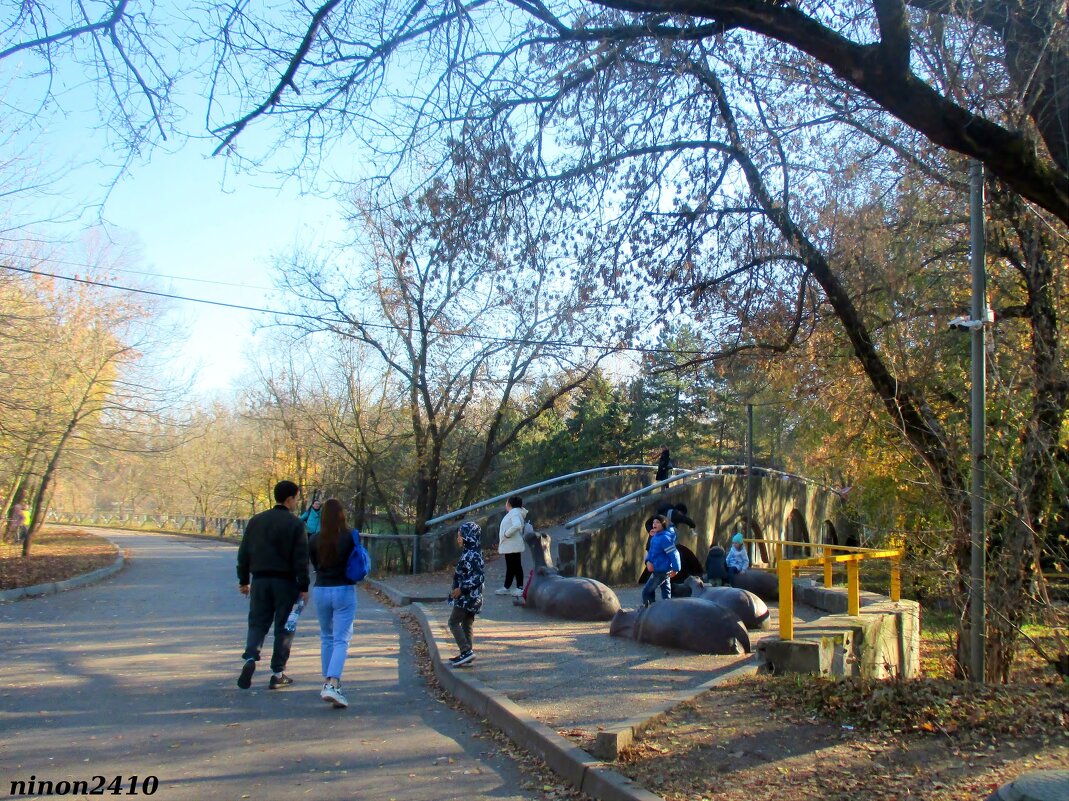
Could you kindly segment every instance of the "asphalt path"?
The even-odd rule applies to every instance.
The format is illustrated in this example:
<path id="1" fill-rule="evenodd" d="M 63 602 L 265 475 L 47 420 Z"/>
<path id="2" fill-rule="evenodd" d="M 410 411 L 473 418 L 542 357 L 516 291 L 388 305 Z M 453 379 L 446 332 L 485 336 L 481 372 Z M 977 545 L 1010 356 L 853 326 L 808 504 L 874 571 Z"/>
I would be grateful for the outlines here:
<path id="1" fill-rule="evenodd" d="M 250 690 L 235 687 L 245 638 L 247 602 L 237 591 L 234 545 L 172 536 L 95 531 L 117 542 L 129 554 L 126 569 L 101 583 L 55 595 L 0 604 L 0 795 L 16 797 L 16 781 L 87 781 L 90 790 L 105 781 L 105 794 L 142 795 L 158 780 L 155 797 L 164 801 L 246 799 L 358 799 L 365 801 L 439 801 L 443 799 L 532 799 L 540 796 L 520 788 L 526 779 L 512 759 L 500 755 L 478 720 L 435 700 L 416 670 L 407 633 L 391 610 L 360 590 L 355 631 L 343 682 L 351 708 L 337 711 L 320 700 L 318 625 L 311 605 L 302 616 L 287 673 L 295 679 L 293 687 L 268 692 L 270 634 Z"/>

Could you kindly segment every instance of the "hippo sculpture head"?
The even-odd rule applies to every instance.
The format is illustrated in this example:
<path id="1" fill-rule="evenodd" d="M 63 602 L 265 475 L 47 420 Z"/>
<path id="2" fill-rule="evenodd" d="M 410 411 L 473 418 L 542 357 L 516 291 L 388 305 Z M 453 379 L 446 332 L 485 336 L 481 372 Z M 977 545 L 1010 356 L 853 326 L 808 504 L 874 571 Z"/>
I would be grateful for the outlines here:
<path id="1" fill-rule="evenodd" d="M 753 593 L 766 602 L 779 601 L 779 585 L 777 575 L 763 570 L 752 568 L 731 576 L 731 583 L 732 587 L 746 590 Z"/>
<path id="2" fill-rule="evenodd" d="M 711 601 L 695 598 L 681 598 L 660 601 L 634 611 L 619 611 L 612 619 L 609 632 L 611 636 L 629 637 L 640 642 L 708 654 L 731 655 L 750 652 L 750 642 L 746 627 L 734 612 Z"/>
<path id="3" fill-rule="evenodd" d="M 586 621 L 611 620 L 620 609 L 620 603 L 615 593 L 603 583 L 590 578 L 561 576 L 552 563 L 549 535 L 528 531 L 524 538 L 532 553 L 535 567 L 526 591 L 526 599 L 524 605 L 553 616 L 571 620 Z"/>
<path id="4" fill-rule="evenodd" d="M 730 587 L 715 586 L 717 587 L 706 587 L 694 595 L 712 601 L 733 611 L 742 621 L 748 630 L 764 630 L 770 628 L 770 614 L 768 608 L 762 599 L 753 593 L 746 590 Z"/>

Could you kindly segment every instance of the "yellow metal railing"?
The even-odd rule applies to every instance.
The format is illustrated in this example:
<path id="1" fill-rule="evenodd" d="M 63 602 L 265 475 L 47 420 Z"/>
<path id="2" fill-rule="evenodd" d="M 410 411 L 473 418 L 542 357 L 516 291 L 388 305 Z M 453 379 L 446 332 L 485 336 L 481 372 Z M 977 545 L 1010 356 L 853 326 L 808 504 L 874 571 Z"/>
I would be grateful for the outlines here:
<path id="1" fill-rule="evenodd" d="M 794 632 L 793 613 L 793 580 L 797 568 L 805 566 L 823 566 L 825 587 L 831 588 L 833 584 L 833 568 L 836 563 L 845 563 L 847 572 L 848 615 L 859 615 L 860 608 L 859 563 L 866 559 L 891 559 L 891 568 L 889 598 L 893 601 L 901 600 L 901 562 L 905 548 L 879 549 L 776 540 L 747 539 L 746 542 L 770 544 L 776 556 L 779 587 L 779 624 L 780 638 L 786 640 L 793 639 Z M 788 546 L 822 549 L 825 553 L 819 556 L 796 559 L 782 559 L 782 549 Z"/>

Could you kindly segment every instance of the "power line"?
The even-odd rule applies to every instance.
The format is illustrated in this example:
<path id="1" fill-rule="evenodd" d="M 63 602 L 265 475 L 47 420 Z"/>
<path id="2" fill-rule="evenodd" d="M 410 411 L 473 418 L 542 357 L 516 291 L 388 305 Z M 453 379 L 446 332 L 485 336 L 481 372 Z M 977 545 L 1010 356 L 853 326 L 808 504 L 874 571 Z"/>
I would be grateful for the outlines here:
<path id="1" fill-rule="evenodd" d="M 108 271 L 154 278 L 158 278 L 202 284 L 227 287 L 259 289 L 269 291 L 275 288 L 249 284 L 220 281 L 167 274 L 109 266 Z M 93 269 L 94 265 L 49 256 L 47 260 L 50 263 L 88 269 Z M 21 254 L 0 251 L 0 257 L 13 259 L 21 258 Z"/>
<path id="2" fill-rule="evenodd" d="M 406 330 L 397 326 L 338 318 L 331 318 L 313 314 L 272 309 L 200 298 L 115 284 L 96 280 L 19 267 L 7 264 L 0 264 L 4 268 L 10 271 L 147 296 L 262 314 L 308 320 L 323 324 L 340 324 L 372 329 L 379 329 L 404 334 Z M 629 352 L 666 355 L 678 354 L 691 355 L 703 355 L 704 351 L 678 351 L 665 348 L 651 348 L 625 345 L 613 346 L 577 343 L 558 340 L 539 340 L 455 331 L 439 332 L 443 336 L 464 338 L 481 341 L 520 345 L 550 345 L 559 347 L 610 352 Z"/>

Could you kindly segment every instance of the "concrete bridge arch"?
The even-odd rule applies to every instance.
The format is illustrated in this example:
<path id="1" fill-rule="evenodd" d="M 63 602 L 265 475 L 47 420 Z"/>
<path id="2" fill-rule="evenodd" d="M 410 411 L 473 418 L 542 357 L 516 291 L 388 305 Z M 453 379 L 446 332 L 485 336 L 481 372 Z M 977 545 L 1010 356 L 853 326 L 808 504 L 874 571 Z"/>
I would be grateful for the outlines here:
<path id="1" fill-rule="evenodd" d="M 644 521 L 662 503 L 684 503 L 697 525 L 693 530 L 686 526 L 678 527 L 679 541 L 703 560 L 714 542 L 725 547 L 736 530 L 756 539 L 819 543 L 827 536 L 837 542 L 853 528 L 842 513 L 843 499 L 835 490 L 799 476 L 758 468 L 748 477 L 745 467 L 715 467 L 696 471 L 616 506 L 577 525 L 558 542 L 558 557 L 563 571 L 599 579 L 611 584 L 634 581 L 641 569 L 646 539 Z M 751 561 L 756 566 L 775 567 L 775 549 L 760 543 L 749 546 Z M 785 557 L 808 555 L 809 549 L 785 545 Z M 747 520 L 747 491 L 753 494 L 753 520 Z"/>

